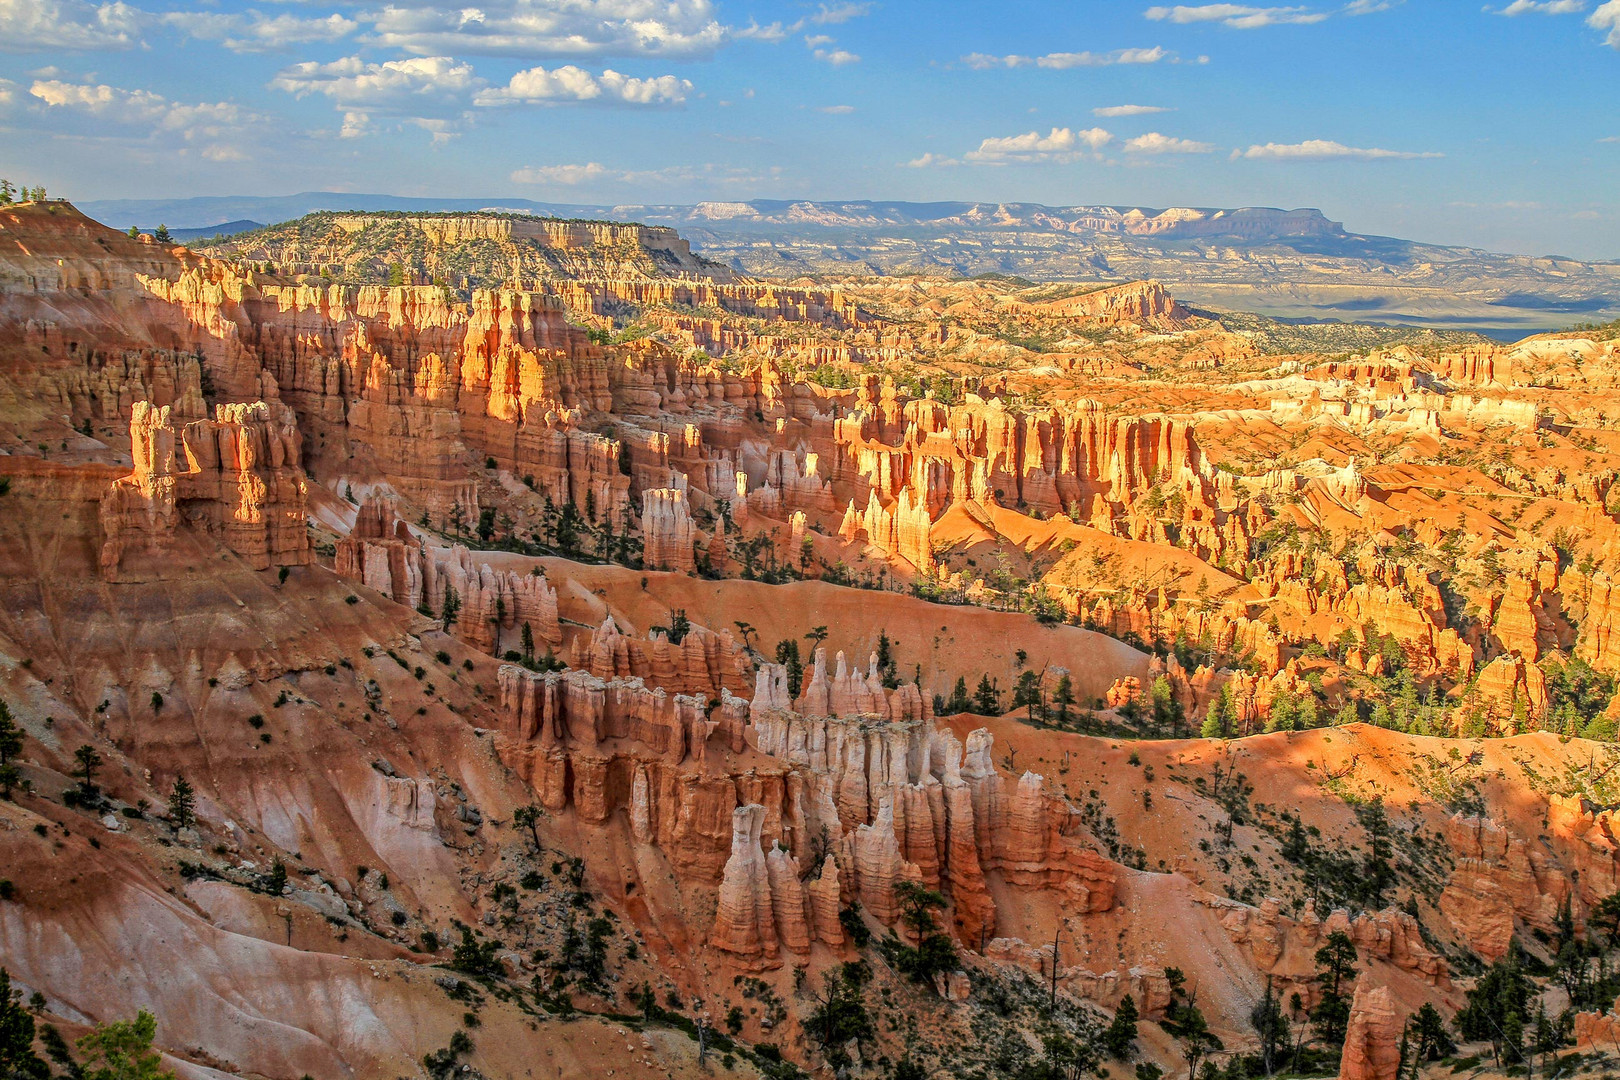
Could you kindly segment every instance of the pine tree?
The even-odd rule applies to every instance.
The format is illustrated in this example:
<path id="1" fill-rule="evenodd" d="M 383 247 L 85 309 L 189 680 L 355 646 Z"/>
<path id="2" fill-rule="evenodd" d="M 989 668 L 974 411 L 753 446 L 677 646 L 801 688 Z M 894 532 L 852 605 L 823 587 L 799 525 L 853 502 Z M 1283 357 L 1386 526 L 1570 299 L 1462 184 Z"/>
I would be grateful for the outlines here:
<path id="1" fill-rule="evenodd" d="M 1057 709 L 1058 722 L 1060 726 L 1066 726 L 1069 718 L 1069 709 L 1075 701 L 1071 677 L 1065 672 L 1059 679 L 1053 694 L 1053 702 Z"/>
<path id="2" fill-rule="evenodd" d="M 12 988 L 9 972 L 0 966 L 0 1077 L 34 1080 L 49 1077 L 49 1068 L 33 1053 L 32 1046 L 35 1034 L 35 1020 L 21 1003 L 22 992 Z"/>
<path id="3" fill-rule="evenodd" d="M 80 1068 L 85 1080 L 174 1080 L 174 1073 L 163 1069 L 161 1055 L 152 1048 L 157 1022 L 151 1013 L 140 1009 L 135 1020 L 115 1022 L 101 1025 L 77 1042 L 82 1058 Z"/>
<path id="4" fill-rule="evenodd" d="M 12 758 L 20 754 L 23 747 L 23 734 L 14 721 L 8 706 L 4 701 L 0 699 L 0 765 L 8 764 Z"/>
<path id="5" fill-rule="evenodd" d="M 1200 731 L 1201 736 L 1205 738 L 1229 738 L 1232 734 L 1234 711 L 1231 702 L 1228 686 L 1223 683 L 1207 713 Z"/>
<path id="6" fill-rule="evenodd" d="M 97 790 L 94 781 L 95 770 L 103 764 L 102 756 L 89 744 L 83 744 L 74 752 L 74 757 L 79 766 L 78 771 L 81 781 L 81 790 L 86 794 L 92 794 Z"/>
<path id="7" fill-rule="evenodd" d="M 154 234 L 154 239 L 159 243 L 167 244 L 173 242 L 173 238 L 165 224 L 160 224 Z"/>
<path id="8" fill-rule="evenodd" d="M 1355 965 L 1357 954 L 1353 941 L 1343 931 L 1334 931 L 1314 956 L 1318 969 L 1315 979 L 1322 990 L 1319 1001 L 1309 1014 L 1319 1036 L 1325 1044 L 1336 1048 L 1343 1045 L 1348 1025 L 1350 1004 L 1344 990 L 1356 971 Z"/>
<path id="9" fill-rule="evenodd" d="M 1134 1052 L 1138 1029 L 1139 1014 L 1132 995 L 1126 994 L 1116 1009 L 1114 1018 L 1101 1035 L 1101 1041 L 1109 1056 L 1122 1061 L 1127 1060 Z"/>
<path id="10" fill-rule="evenodd" d="M 1249 1020 L 1259 1039 L 1262 1064 L 1267 1077 L 1274 1073 L 1278 1048 L 1287 1046 L 1289 1035 L 1289 1026 L 1273 987 L 1272 980 L 1268 977 L 1264 996 L 1250 1012 Z"/>
<path id="11" fill-rule="evenodd" d="M 999 690 L 986 672 L 981 678 L 974 695 L 974 708 L 980 715 L 995 716 L 1001 714 Z"/>
<path id="12" fill-rule="evenodd" d="M 176 828 L 182 830 L 190 828 L 195 822 L 195 795 L 192 787 L 182 774 L 176 777 L 169 800 L 170 816 Z"/>

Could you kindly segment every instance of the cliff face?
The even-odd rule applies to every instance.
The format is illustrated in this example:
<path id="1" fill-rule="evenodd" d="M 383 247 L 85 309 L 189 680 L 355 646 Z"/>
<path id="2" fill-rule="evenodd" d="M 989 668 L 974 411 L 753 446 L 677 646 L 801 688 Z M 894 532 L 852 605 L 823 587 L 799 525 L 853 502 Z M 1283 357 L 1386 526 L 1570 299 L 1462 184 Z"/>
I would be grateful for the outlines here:
<path id="1" fill-rule="evenodd" d="M 525 777 L 553 813 L 571 808 L 586 821 L 602 822 L 622 810 L 640 842 L 655 842 L 686 880 L 718 890 L 710 943 L 746 967 L 778 966 L 783 952 L 806 953 L 812 941 L 841 942 L 838 910 L 856 899 L 877 920 L 892 925 L 900 914 L 893 887 L 905 879 L 947 892 L 963 940 L 994 936 L 996 912 L 988 877 L 1022 887 L 1054 890 L 1073 911 L 1101 912 L 1114 904 L 1114 867 L 1087 845 L 1072 812 L 1031 772 L 1009 786 L 990 764 L 991 739 L 977 731 L 964 748 L 949 731 L 936 730 L 922 695 L 909 685 L 894 692 L 847 666 L 841 653 L 832 675 L 821 657 L 798 702 L 787 701 L 785 669 L 762 665 L 750 704 L 721 688 L 716 711 L 707 714 L 703 699 L 646 688 L 639 679 L 604 679 L 582 672 L 539 674 L 509 666 L 502 669 L 503 759 Z"/>
<path id="2" fill-rule="evenodd" d="M 306 529 L 307 482 L 299 465 L 299 440 L 294 415 L 287 406 L 263 403 L 218 406 L 214 420 L 196 420 L 177 427 L 170 408 L 136 402 L 131 417 L 133 473 L 115 482 L 101 501 L 102 575 L 112 581 L 135 571 L 131 564 L 139 563 L 148 570 L 161 561 L 181 521 L 218 537 L 222 543 L 255 569 L 308 564 L 313 557 Z"/>

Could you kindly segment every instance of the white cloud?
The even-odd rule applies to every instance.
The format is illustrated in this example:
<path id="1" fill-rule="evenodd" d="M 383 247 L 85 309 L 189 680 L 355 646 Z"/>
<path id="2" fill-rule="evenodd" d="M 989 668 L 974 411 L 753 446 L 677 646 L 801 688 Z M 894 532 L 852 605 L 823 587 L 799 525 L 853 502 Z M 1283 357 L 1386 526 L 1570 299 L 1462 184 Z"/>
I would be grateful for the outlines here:
<path id="1" fill-rule="evenodd" d="M 45 50 L 118 50 L 136 45 L 141 12 L 119 0 L 96 5 L 78 0 L 0 0 L 0 52 L 18 53 Z"/>
<path id="2" fill-rule="evenodd" d="M 1076 130 L 1054 127 L 1046 136 L 1034 131 L 1015 136 L 985 138 L 977 149 L 965 155 L 967 161 L 984 164 L 1048 162 L 1065 163 L 1077 160 L 1087 152 L 1095 152 L 1114 139 L 1112 134 L 1100 128 Z"/>
<path id="3" fill-rule="evenodd" d="M 818 107 L 817 111 L 828 114 L 835 115 L 845 115 L 850 114 L 856 111 L 855 107 L 850 105 L 831 105 Z"/>
<path id="4" fill-rule="evenodd" d="M 1184 24 L 1202 22 L 1220 22 L 1231 28 L 1247 29 L 1284 24 L 1315 24 L 1330 18 L 1328 13 L 1316 12 L 1304 7 L 1256 7 L 1240 4 L 1216 3 L 1194 6 L 1180 5 L 1151 7 L 1143 14 L 1150 20 Z"/>
<path id="5" fill-rule="evenodd" d="M 1042 68 L 1060 70 L 1084 67 L 1156 63 L 1171 58 L 1172 54 L 1161 47 L 1156 46 L 1149 48 L 1129 48 L 1100 53 L 1087 51 L 1050 53 L 1037 57 L 1013 54 L 1003 56 L 981 53 L 973 53 L 962 57 L 961 62 L 971 68 L 982 70 L 996 67 L 1019 68 L 1033 65 Z"/>
<path id="6" fill-rule="evenodd" d="M 176 11 L 162 14 L 161 21 L 199 39 L 218 41 L 232 51 L 250 53 L 284 50 L 293 45 L 336 41 L 355 31 L 360 24 L 356 21 L 336 13 L 323 18 L 303 18 L 292 15 L 265 16 L 255 11 L 231 14 L 190 11 Z"/>
<path id="7" fill-rule="evenodd" d="M 1620 50 L 1620 0 L 1607 0 L 1588 17 L 1587 24 L 1594 29 L 1608 30 L 1605 44 Z"/>
<path id="8" fill-rule="evenodd" d="M 130 90 L 103 84 L 69 82 L 56 79 L 35 80 L 27 92 L 49 112 L 75 117 L 95 134 L 124 139 L 143 138 L 166 146 L 195 147 L 206 160 L 221 162 L 247 160 L 244 145 L 275 122 L 267 117 L 229 102 L 180 103 L 143 89 Z M 66 121 L 52 117 L 52 131 L 62 131 Z"/>
<path id="9" fill-rule="evenodd" d="M 761 41 L 771 43 L 779 43 L 796 32 L 802 24 L 794 24 L 787 26 L 778 21 L 762 26 L 751 20 L 748 26 L 730 29 L 729 36 L 737 39 Z"/>
<path id="10" fill-rule="evenodd" d="M 1293 144 L 1268 143 L 1261 145 L 1252 145 L 1245 151 L 1233 150 L 1233 158 L 1305 161 L 1346 160 L 1381 160 L 1439 158 L 1445 155 L 1435 152 L 1410 152 L 1376 148 L 1363 148 L 1353 147 L 1334 141 L 1317 139 Z"/>
<path id="11" fill-rule="evenodd" d="M 1605 137 L 1602 137 L 1597 140 L 1600 143 L 1620 143 L 1620 136 L 1609 136 Z"/>
<path id="12" fill-rule="evenodd" d="M 821 4 L 817 13 L 811 16 L 809 21 L 818 24 L 840 24 L 857 17 L 865 16 L 871 11 L 871 3 L 851 3 Z"/>
<path id="13" fill-rule="evenodd" d="M 301 98 L 313 95 L 327 96 L 344 116 L 340 136 L 351 139 L 375 130 L 374 119 L 379 116 L 429 132 L 437 143 L 453 136 L 456 123 L 466 122 L 470 115 L 465 109 L 470 97 L 487 86 L 468 64 L 446 57 L 423 57 L 374 63 L 352 56 L 324 64 L 312 61 L 294 64 L 279 71 L 268 85 Z"/>
<path id="14" fill-rule="evenodd" d="M 751 18 L 748 26 L 727 28 L 726 35 L 734 39 L 763 41 L 769 43 L 778 43 L 812 25 L 835 25 L 869 14 L 872 5 L 868 3 L 839 3 L 830 5 L 823 3 L 815 14 L 786 24 L 780 21 L 774 21 L 763 26 Z M 813 48 L 819 45 L 832 43 L 833 39 L 824 35 L 817 35 L 812 39 L 807 37 L 807 43 Z"/>
<path id="15" fill-rule="evenodd" d="M 693 87 L 689 81 L 670 75 L 647 78 L 631 78 L 608 68 L 598 76 L 573 65 L 566 65 L 549 71 L 542 67 L 534 67 L 514 74 L 506 87 L 482 90 L 474 96 L 474 104 L 481 106 L 498 106 L 524 104 L 556 104 L 576 102 L 595 102 L 605 104 L 651 105 L 681 105 Z"/>
<path id="16" fill-rule="evenodd" d="M 1157 132 L 1151 132 L 1127 140 L 1123 148 L 1128 152 L 1147 154 L 1175 154 L 1208 153 L 1214 150 L 1213 144 L 1174 137 L 1167 136 Z"/>
<path id="17" fill-rule="evenodd" d="M 514 171 L 509 177 L 513 182 L 523 184 L 554 185 L 576 185 L 598 180 L 609 175 L 610 171 L 600 163 L 590 162 L 585 164 L 574 165 L 533 166 Z"/>
<path id="18" fill-rule="evenodd" d="M 352 55 L 326 64 L 312 61 L 295 64 L 280 70 L 271 81 L 269 86 L 301 97 L 316 94 L 327 96 L 340 106 L 362 106 L 374 109 L 410 109 L 429 102 L 457 101 L 482 85 L 471 66 L 448 57 L 424 57 L 373 63 Z"/>
<path id="19" fill-rule="evenodd" d="M 1515 0 L 1497 13 L 1502 15 L 1511 17 L 1530 13 L 1554 15 L 1578 13 L 1586 9 L 1585 0 Z"/>
<path id="20" fill-rule="evenodd" d="M 956 167 L 962 164 L 961 160 L 934 154 L 930 152 L 904 163 L 902 167 L 914 168 Z"/>
<path id="21" fill-rule="evenodd" d="M 1129 105 L 1124 105 L 1092 108 L 1092 114 L 1100 118 L 1108 118 L 1155 114 L 1166 112 L 1173 110 L 1166 107 L 1137 105 Z"/>
<path id="22" fill-rule="evenodd" d="M 713 0 L 495 0 L 472 7 L 439 6 L 407 0 L 389 4 L 367 16 L 374 24 L 366 42 L 415 54 L 501 55 L 534 58 L 547 56 L 696 58 L 711 55 L 728 34 L 716 17 Z"/>
<path id="23" fill-rule="evenodd" d="M 855 53 L 839 48 L 835 48 L 835 39 L 825 34 L 806 35 L 804 41 L 815 59 L 836 66 L 843 66 L 861 61 L 861 57 Z"/>

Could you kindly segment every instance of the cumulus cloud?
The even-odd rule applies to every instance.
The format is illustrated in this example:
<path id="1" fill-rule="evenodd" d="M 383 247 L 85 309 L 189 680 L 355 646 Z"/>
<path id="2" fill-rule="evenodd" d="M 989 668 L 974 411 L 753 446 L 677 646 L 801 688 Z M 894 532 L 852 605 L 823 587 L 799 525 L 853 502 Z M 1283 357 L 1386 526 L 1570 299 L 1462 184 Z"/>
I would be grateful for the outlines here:
<path id="1" fill-rule="evenodd" d="M 855 106 L 847 105 L 831 105 L 818 107 L 816 111 L 833 115 L 845 115 L 850 114 L 856 111 Z"/>
<path id="2" fill-rule="evenodd" d="M 1242 151 L 1234 150 L 1232 156 L 1245 158 L 1302 161 L 1348 160 L 1383 160 L 1439 158 L 1445 155 L 1435 152 L 1413 152 L 1376 148 L 1351 147 L 1335 141 L 1315 139 L 1293 144 L 1270 143 L 1252 146 Z"/>
<path id="3" fill-rule="evenodd" d="M 1093 115 L 1102 118 L 1126 117 L 1131 116 L 1157 114 L 1174 110 L 1165 107 L 1127 104 L 1116 106 L 1098 107 L 1092 109 Z"/>
<path id="4" fill-rule="evenodd" d="M 87 51 L 127 49 L 137 44 L 141 12 L 119 0 L 96 5 L 78 0 L 0 0 L 0 52 L 18 53 L 45 50 Z"/>
<path id="5" fill-rule="evenodd" d="M 598 180 L 609 175 L 610 170 L 596 161 L 583 164 L 536 166 L 519 169 L 510 174 L 510 178 L 514 183 L 545 185 L 576 185 Z"/>
<path id="6" fill-rule="evenodd" d="M 1046 162 L 1067 163 L 1078 159 L 1086 153 L 1099 150 L 1113 140 L 1112 134 L 1101 128 L 1077 130 L 1054 127 L 1044 136 L 1034 131 L 1015 136 L 985 138 L 977 149 L 965 155 L 966 160 L 982 164 L 993 164 Z"/>
<path id="7" fill-rule="evenodd" d="M 814 35 L 806 37 L 805 41 L 815 59 L 836 66 L 843 66 L 861 61 L 861 57 L 857 54 L 834 46 L 834 39 L 825 35 Z"/>
<path id="8" fill-rule="evenodd" d="M 469 65 L 447 57 L 425 57 L 374 63 L 352 56 L 328 63 L 304 62 L 284 68 L 274 76 L 268 86 L 302 98 L 313 95 L 327 96 L 344 116 L 340 134 L 349 139 L 375 131 L 373 120 L 379 115 L 429 132 L 437 143 L 453 136 L 456 122 L 466 119 L 465 106 L 470 96 L 486 86 Z"/>
<path id="9" fill-rule="evenodd" d="M 1163 135 L 1157 132 L 1150 132 L 1127 140 L 1124 144 L 1124 148 L 1127 152 L 1156 155 L 1165 154 L 1180 154 L 1209 153 L 1215 148 L 1212 144 Z"/>
<path id="10" fill-rule="evenodd" d="M 698 58 L 710 55 L 725 39 L 727 31 L 717 19 L 712 0 L 495 0 L 468 7 L 439 6 L 408 1 L 388 4 L 369 16 L 374 27 L 366 42 L 424 56 L 450 52 L 465 55 Z"/>
<path id="11" fill-rule="evenodd" d="M 573 65 L 566 65 L 549 71 L 541 66 L 514 73 L 507 86 L 479 91 L 474 97 L 474 104 L 481 106 L 499 106 L 525 104 L 548 105 L 581 102 L 621 105 L 650 106 L 682 105 L 693 86 L 689 81 L 670 75 L 647 78 L 633 78 L 610 69 L 596 75 Z"/>
<path id="12" fill-rule="evenodd" d="M 34 80 L 27 93 L 49 113 L 74 118 L 90 133 L 128 138 L 145 138 L 168 146 L 194 147 L 207 160 L 218 162 L 246 160 L 244 144 L 273 122 L 269 118 L 230 102 L 178 102 L 144 89 L 131 90 L 104 84 L 71 82 L 53 78 Z M 52 130 L 62 130 L 65 120 L 52 117 Z"/>
<path id="13" fill-rule="evenodd" d="M 954 167 L 963 164 L 960 160 L 927 152 L 919 157 L 904 163 L 902 167 L 913 168 Z"/>
<path id="14" fill-rule="evenodd" d="M 1586 9 L 1585 0 L 1515 0 L 1497 13 L 1506 16 L 1515 16 L 1531 13 L 1553 15 L 1578 13 Z"/>
<path id="15" fill-rule="evenodd" d="M 471 66 L 448 57 L 425 57 L 374 63 L 353 56 L 326 63 L 312 61 L 295 64 L 283 69 L 274 76 L 269 86 L 301 97 L 318 94 L 328 97 L 341 106 L 363 106 L 373 108 L 404 107 L 428 101 L 458 99 L 481 85 Z"/>
<path id="16" fill-rule="evenodd" d="M 1199 5 L 1154 6 L 1146 10 L 1145 17 L 1155 21 L 1168 21 L 1179 24 L 1203 22 L 1219 22 L 1231 28 L 1246 29 L 1285 24 L 1312 24 L 1324 21 L 1331 16 L 1327 13 L 1319 12 L 1303 7 L 1256 7 L 1247 5 L 1224 3 Z"/>
<path id="17" fill-rule="evenodd" d="M 1608 31 L 1604 43 L 1620 50 L 1620 0 L 1607 0 L 1588 17 L 1587 23 L 1591 28 Z"/>
<path id="18" fill-rule="evenodd" d="M 1172 58 L 1172 54 L 1158 45 L 1150 48 L 1128 48 L 1099 53 L 1087 51 L 1077 52 L 1054 52 L 1037 57 L 1015 54 L 1001 56 L 982 53 L 973 53 L 962 57 L 960 61 L 970 68 L 981 70 L 999 67 L 1016 68 L 1031 66 L 1058 70 L 1085 67 L 1155 63 Z"/>
<path id="19" fill-rule="evenodd" d="M 327 17 L 304 18 L 288 14 L 268 16 L 252 10 L 237 14 L 227 14 L 191 11 L 164 12 L 160 21 L 195 38 L 220 42 L 226 49 L 246 53 L 281 51 L 298 44 L 336 41 L 354 32 L 360 25 L 357 21 L 335 13 Z"/>

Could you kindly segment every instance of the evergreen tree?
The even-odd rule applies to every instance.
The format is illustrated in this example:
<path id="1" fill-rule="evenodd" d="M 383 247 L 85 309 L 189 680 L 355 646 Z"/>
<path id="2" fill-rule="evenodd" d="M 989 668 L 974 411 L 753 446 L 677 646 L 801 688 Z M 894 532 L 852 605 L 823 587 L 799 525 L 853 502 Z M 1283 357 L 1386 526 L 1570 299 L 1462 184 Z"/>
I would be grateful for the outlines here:
<path id="1" fill-rule="evenodd" d="M 456 621 L 461 605 L 461 601 L 453 585 L 447 583 L 440 614 L 443 625 L 447 629 Z"/>
<path id="2" fill-rule="evenodd" d="M 0 205 L 11 205 L 14 201 L 16 189 L 10 181 L 0 177 Z"/>
<path id="3" fill-rule="evenodd" d="M 974 705 L 977 712 L 982 715 L 992 716 L 1001 715 L 999 690 L 986 672 L 983 674 L 975 692 Z"/>
<path id="4" fill-rule="evenodd" d="M 182 774 L 177 776 L 172 789 L 169 801 L 170 817 L 177 829 L 183 830 L 191 827 L 195 821 L 195 795 L 192 787 Z"/>
<path id="5" fill-rule="evenodd" d="M 104 763 L 100 754 L 89 744 L 83 744 L 74 753 L 75 760 L 78 764 L 77 772 L 81 781 L 81 791 L 87 795 L 93 795 L 97 790 L 94 780 L 95 771 Z"/>
<path id="6" fill-rule="evenodd" d="M 1057 718 L 1060 726 L 1067 726 L 1070 708 L 1075 701 L 1071 677 L 1065 672 L 1059 679 L 1053 694 L 1053 703 L 1057 709 Z"/>
<path id="7" fill-rule="evenodd" d="M 1455 1022 L 1460 1035 L 1467 1041 L 1485 1040 L 1490 1042 L 1497 1065 L 1516 1064 L 1521 1060 L 1525 1023 L 1529 1016 L 1529 1002 L 1534 991 L 1530 980 L 1523 970 L 1522 954 L 1516 941 L 1512 941 L 1505 955 L 1494 963 L 1467 993 L 1464 1007 L 1456 1014 Z"/>
<path id="8" fill-rule="evenodd" d="M 1024 670 L 1019 677 L 1014 687 L 1013 708 L 1026 707 L 1028 720 L 1033 721 L 1036 707 L 1040 706 L 1044 717 L 1045 711 L 1039 676 L 1035 671 Z"/>
<path id="9" fill-rule="evenodd" d="M 1273 988 L 1272 980 L 1268 977 L 1264 997 L 1254 1006 L 1249 1015 L 1250 1023 L 1258 1037 L 1262 1064 L 1267 1076 L 1271 1076 L 1276 1068 L 1278 1050 L 1287 1046 L 1289 1037 L 1289 1024 Z"/>
<path id="10" fill-rule="evenodd" d="M 1231 701 L 1228 685 L 1223 683 L 1209 708 L 1199 733 L 1205 738 L 1230 738 L 1233 733 L 1234 710 Z"/>
<path id="11" fill-rule="evenodd" d="M 0 1076 L 9 1080 L 48 1080 L 50 1071 L 46 1064 L 33 1053 L 32 1046 L 35 1035 L 35 1020 L 21 1002 L 22 991 L 12 989 L 9 971 L 0 966 Z"/>
<path id="12" fill-rule="evenodd" d="M 1334 931 L 1314 956 L 1318 968 L 1315 979 L 1321 989 L 1319 1001 L 1311 1011 L 1310 1017 L 1322 1042 L 1331 1047 L 1342 1047 L 1348 1027 L 1350 1004 L 1346 991 L 1356 971 L 1357 952 L 1353 941 L 1343 931 Z"/>
<path id="13" fill-rule="evenodd" d="M 1134 1054 L 1138 1030 L 1139 1014 L 1132 995 L 1126 994 L 1115 1011 L 1114 1017 L 1102 1034 L 1101 1041 L 1109 1056 L 1123 1062 Z"/>
<path id="14" fill-rule="evenodd" d="M 81 1074 L 83 1080 L 174 1080 L 174 1074 L 162 1068 L 161 1055 L 152 1048 L 157 1022 L 151 1013 L 141 1009 L 134 1021 L 122 1021 L 101 1025 L 77 1042 L 82 1057 Z"/>
<path id="15" fill-rule="evenodd" d="M 1167 677 L 1161 675 L 1155 680 L 1150 689 L 1150 697 L 1153 726 L 1160 732 L 1167 731 L 1178 734 L 1184 714 L 1181 704 L 1175 699 L 1172 685 Z"/>
<path id="16" fill-rule="evenodd" d="M 159 243 L 168 244 L 173 242 L 173 238 L 165 224 L 160 224 L 154 234 L 154 239 Z"/>
<path id="17" fill-rule="evenodd" d="M 6 765 L 23 750 L 23 733 L 14 720 L 7 704 L 0 699 L 0 765 Z"/>

